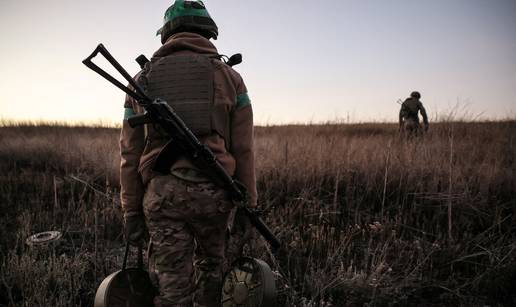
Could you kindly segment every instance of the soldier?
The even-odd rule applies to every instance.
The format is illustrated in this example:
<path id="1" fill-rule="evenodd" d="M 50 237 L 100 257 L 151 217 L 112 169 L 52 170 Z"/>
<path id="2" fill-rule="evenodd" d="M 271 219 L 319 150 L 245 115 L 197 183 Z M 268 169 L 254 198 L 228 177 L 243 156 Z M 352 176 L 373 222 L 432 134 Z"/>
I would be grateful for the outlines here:
<path id="1" fill-rule="evenodd" d="M 420 112 L 422 116 L 425 127 L 424 126 L 425 131 L 428 131 L 429 125 L 427 113 L 420 100 L 421 96 L 419 92 L 415 91 L 402 103 L 399 115 L 399 120 L 400 132 L 405 133 L 409 137 L 419 135 L 421 134 L 421 130 L 418 113 Z"/>
<path id="2" fill-rule="evenodd" d="M 124 215 L 126 237 L 132 245 L 141 244 L 147 229 L 150 235 L 151 273 L 155 273 L 160 293 L 155 299 L 155 306 L 221 306 L 220 300 L 227 222 L 234 207 L 227 192 L 213 183 L 205 171 L 197 168 L 178 151 L 169 175 L 156 174 L 152 166 L 157 156 L 168 140 L 163 136 L 158 127 L 151 125 L 130 128 L 126 118 L 144 111 L 128 96 L 125 102 L 125 118 L 120 138 L 121 158 L 121 198 Z M 210 41 L 218 37 L 218 28 L 201 1 L 176 0 L 165 12 L 164 25 L 158 32 L 161 37 L 162 47 L 155 52 L 151 60 L 135 78 L 151 97 L 160 97 L 169 103 L 197 137 L 213 151 L 228 173 L 245 185 L 248 191 L 251 206 L 256 206 L 256 189 L 254 167 L 253 132 L 253 114 L 247 90 L 241 76 L 229 66 L 222 62 L 216 48 Z"/>

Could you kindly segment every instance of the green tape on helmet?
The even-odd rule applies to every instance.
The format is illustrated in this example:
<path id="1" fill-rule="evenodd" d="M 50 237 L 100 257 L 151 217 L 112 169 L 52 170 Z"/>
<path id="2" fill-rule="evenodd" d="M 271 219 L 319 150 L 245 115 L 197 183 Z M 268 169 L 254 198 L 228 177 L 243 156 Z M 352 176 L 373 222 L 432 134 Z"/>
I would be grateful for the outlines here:
<path id="1" fill-rule="evenodd" d="M 208 12 L 202 1 L 190 1 L 178 0 L 170 7 L 169 7 L 165 13 L 164 20 L 164 24 L 178 17 L 187 16 L 191 16 L 210 17 Z"/>
<path id="2" fill-rule="evenodd" d="M 167 30 L 172 31 L 181 27 L 192 28 L 198 28 L 201 30 L 208 31 L 215 40 L 218 34 L 218 30 L 216 25 L 209 14 L 203 2 L 199 0 L 176 0 L 173 5 L 168 8 L 165 13 L 163 22 L 164 26 L 157 31 L 157 35 L 161 35 Z M 167 29 L 167 24 L 170 27 Z"/>

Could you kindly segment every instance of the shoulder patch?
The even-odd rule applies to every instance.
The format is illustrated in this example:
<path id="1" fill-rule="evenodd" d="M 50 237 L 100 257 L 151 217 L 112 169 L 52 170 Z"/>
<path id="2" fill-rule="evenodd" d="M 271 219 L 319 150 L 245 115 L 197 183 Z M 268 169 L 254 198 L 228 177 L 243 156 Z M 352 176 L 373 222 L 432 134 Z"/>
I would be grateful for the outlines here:
<path id="1" fill-rule="evenodd" d="M 124 111 L 124 120 L 126 120 L 131 117 L 135 115 L 136 115 L 136 114 L 133 108 L 125 108 Z"/>
<path id="2" fill-rule="evenodd" d="M 241 94 L 237 96 L 237 99 L 236 108 L 241 108 L 247 106 L 251 104 L 251 101 L 247 92 L 242 94 Z"/>

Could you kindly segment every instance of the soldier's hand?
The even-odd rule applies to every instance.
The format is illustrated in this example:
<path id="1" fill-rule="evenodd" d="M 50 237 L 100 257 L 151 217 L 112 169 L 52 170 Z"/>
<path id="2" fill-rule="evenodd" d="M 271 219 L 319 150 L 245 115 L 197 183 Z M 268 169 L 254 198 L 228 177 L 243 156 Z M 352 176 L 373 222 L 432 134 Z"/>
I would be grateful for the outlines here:
<path id="1" fill-rule="evenodd" d="M 241 209 L 237 209 L 229 235 L 228 243 L 228 250 L 232 255 L 229 256 L 235 259 L 230 260 L 233 261 L 242 256 L 243 249 L 245 244 L 251 244 L 253 239 L 257 237 L 256 232 L 249 219 L 246 215 Z"/>
<path id="2" fill-rule="evenodd" d="M 246 242 L 247 242 L 252 238 L 253 234 L 254 228 L 251 223 L 250 220 L 243 210 L 239 209 L 237 209 L 237 210 L 234 223 L 234 231 L 237 231 L 241 233 L 242 239 Z"/>
<path id="3" fill-rule="evenodd" d="M 125 236 L 128 243 L 134 246 L 142 246 L 147 236 L 147 228 L 145 223 L 144 214 L 139 214 L 137 215 L 125 216 L 125 223 L 124 228 L 125 232 Z"/>

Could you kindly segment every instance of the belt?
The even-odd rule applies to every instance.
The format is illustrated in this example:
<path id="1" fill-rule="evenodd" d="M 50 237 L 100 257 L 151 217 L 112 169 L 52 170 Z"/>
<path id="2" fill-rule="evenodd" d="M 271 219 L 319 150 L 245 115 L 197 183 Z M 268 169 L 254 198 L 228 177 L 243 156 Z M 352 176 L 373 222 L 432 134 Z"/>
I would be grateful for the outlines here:
<path id="1" fill-rule="evenodd" d="M 196 169 L 186 168 L 178 168 L 176 169 L 172 169 L 171 172 L 172 175 L 182 180 L 195 183 L 206 183 L 211 182 L 211 180 L 207 175 L 200 171 Z"/>

